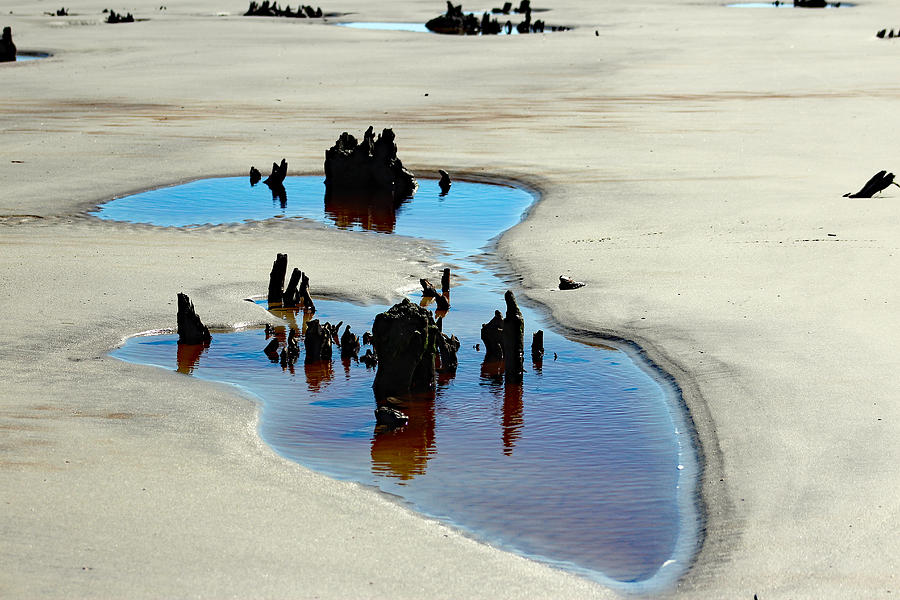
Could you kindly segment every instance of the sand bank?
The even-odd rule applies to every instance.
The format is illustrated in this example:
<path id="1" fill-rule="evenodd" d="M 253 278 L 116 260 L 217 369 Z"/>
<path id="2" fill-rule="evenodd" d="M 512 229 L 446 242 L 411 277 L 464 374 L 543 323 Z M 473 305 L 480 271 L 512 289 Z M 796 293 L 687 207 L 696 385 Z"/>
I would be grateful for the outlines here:
<path id="1" fill-rule="evenodd" d="M 201 0 L 160 11 L 158 2 L 128 8 L 145 23 L 101 25 L 103 5 L 88 3 L 60 18 L 41 16 L 46 6 L 18 1 L 3 8 L 19 49 L 53 52 L 53 58 L 0 67 L 3 159 L 0 163 L 0 287 L 3 293 L 0 364 L 5 376 L 0 471 L 4 540 L 0 596 L 157 597 L 604 597 L 614 594 L 596 585 L 475 543 L 362 487 L 332 481 L 282 460 L 256 440 L 254 403 L 226 388 L 105 357 L 125 334 L 174 325 L 174 293 L 184 290 L 213 325 L 263 321 L 266 313 L 240 299 L 263 291 L 273 254 L 285 251 L 311 275 L 316 290 L 364 299 L 400 297 L 441 254 L 428 243 L 341 233 L 294 221 L 182 231 L 100 223 L 83 215 L 99 201 L 131 191 L 201 176 L 240 174 L 285 156 L 293 173 L 320 172 L 323 152 L 341 132 L 393 126 L 404 163 L 421 175 L 442 168 L 539 182 L 544 200 L 499 246 L 531 299 L 545 303 L 563 325 L 635 339 L 681 383 L 707 459 L 703 497 L 708 516 L 706 540 L 694 568 L 672 594 L 685 597 L 885 597 L 898 592 L 898 422 L 895 335 L 900 274 L 895 257 L 896 191 L 872 200 L 843 200 L 877 170 L 892 168 L 898 85 L 892 83 L 900 47 L 873 35 L 897 16 L 885 0 L 829 11 L 734 9 L 698 2 L 555 2 L 542 19 L 579 28 L 564 34 L 479 39 L 354 30 L 305 22 L 237 17 L 247 6 Z M 350 2 L 321 8 L 350 14 L 346 20 L 425 20 L 443 8 L 430 2 Z M 568 294 L 552 289 L 561 272 L 589 283 Z"/>

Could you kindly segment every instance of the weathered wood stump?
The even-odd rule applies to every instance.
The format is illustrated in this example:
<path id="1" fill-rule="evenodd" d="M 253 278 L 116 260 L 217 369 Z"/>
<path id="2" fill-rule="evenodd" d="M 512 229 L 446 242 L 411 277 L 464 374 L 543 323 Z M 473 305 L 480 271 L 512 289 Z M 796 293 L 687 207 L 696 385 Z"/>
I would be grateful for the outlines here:
<path id="1" fill-rule="evenodd" d="M 487 324 L 482 324 L 481 333 L 481 338 L 485 348 L 485 361 L 498 360 L 503 358 L 503 317 L 499 310 L 495 310 L 493 318 Z"/>
<path id="2" fill-rule="evenodd" d="M 422 293 L 423 297 L 430 297 L 434 298 L 440 295 L 433 286 L 428 279 L 422 278 L 420 280 L 420 284 L 422 288 Z"/>
<path id="3" fill-rule="evenodd" d="M 298 292 L 299 298 L 299 302 L 307 313 L 315 313 L 316 309 L 313 301 L 309 292 L 309 278 L 305 273 L 301 273 L 301 283 Z"/>
<path id="4" fill-rule="evenodd" d="M 16 57 L 17 49 L 12 39 L 11 28 L 8 26 L 3 28 L 2 35 L 0 38 L 0 62 L 12 62 L 16 61 Z"/>
<path id="5" fill-rule="evenodd" d="M 287 254 L 278 253 L 270 274 L 267 300 L 270 305 L 275 304 L 281 304 L 283 301 L 283 291 L 284 281 L 287 269 Z"/>
<path id="6" fill-rule="evenodd" d="M 543 330 L 538 330 L 533 333 L 531 349 L 531 354 L 533 362 L 541 362 L 545 351 L 543 344 Z"/>
<path id="7" fill-rule="evenodd" d="M 347 325 L 344 332 L 341 337 L 340 341 L 341 355 L 342 358 L 356 358 L 360 349 L 360 344 L 359 337 L 352 333 L 351 333 L 349 324 Z"/>
<path id="8" fill-rule="evenodd" d="M 401 161 L 397 156 L 397 147 L 394 141 L 396 136 L 391 129 L 384 129 L 381 135 L 376 139 L 371 125 L 365 133 L 362 143 L 347 132 L 342 133 L 333 146 L 325 152 L 325 173 L 326 197 L 336 196 L 370 197 L 374 199 L 388 197 L 396 204 L 413 195 L 418 187 L 415 176 L 403 166 Z"/>
<path id="9" fill-rule="evenodd" d="M 250 182 L 251 186 L 255 186 L 262 178 L 261 172 L 253 166 L 251 166 L 250 171 Z"/>
<path id="10" fill-rule="evenodd" d="M 869 198 L 882 191 L 891 185 L 896 185 L 900 188 L 900 184 L 894 183 L 894 174 L 883 170 L 877 173 L 871 178 L 866 183 L 858 192 L 844 194 L 844 197 L 855 198 Z"/>
<path id="11" fill-rule="evenodd" d="M 300 304 L 301 299 L 298 287 L 301 281 L 303 273 L 298 268 L 294 268 L 290 277 L 288 285 L 283 294 L 283 298 L 282 303 L 284 308 L 295 308 Z"/>
<path id="12" fill-rule="evenodd" d="M 450 291 L 450 275 L 451 273 L 450 268 L 444 268 L 442 273 L 441 284 L 441 295 L 445 296 L 449 299 Z"/>
<path id="13" fill-rule="evenodd" d="M 439 169 L 440 180 L 439 181 L 439 186 L 441 190 L 441 196 L 446 196 L 450 189 L 452 182 L 448 172 L 442 169 Z"/>
<path id="14" fill-rule="evenodd" d="M 177 293 L 177 299 L 178 303 L 177 320 L 178 344 L 209 344 L 211 340 L 211 336 L 209 331 L 195 311 L 194 306 L 188 296 L 182 293 Z"/>
<path id="15" fill-rule="evenodd" d="M 271 174 L 265 179 L 264 184 L 271 186 L 277 185 L 282 186 L 287 173 L 287 168 L 288 166 L 286 160 L 283 158 L 280 165 L 273 162 Z"/>
<path id="16" fill-rule="evenodd" d="M 458 368 L 458 362 L 457 353 L 460 347 L 460 340 L 454 335 L 449 336 L 441 331 L 437 339 L 440 364 L 440 371 L 453 372 Z"/>
<path id="17" fill-rule="evenodd" d="M 373 326 L 373 345 L 378 361 L 378 366 L 373 387 L 377 399 L 389 396 L 398 396 L 414 391 L 430 389 L 434 387 L 436 346 L 439 332 L 430 311 L 411 303 L 407 298 L 376 317 Z"/>
<path id="18" fill-rule="evenodd" d="M 333 348 L 333 335 L 332 326 L 328 323 L 321 324 L 317 318 L 308 322 L 304 338 L 306 354 L 305 359 L 305 363 L 311 363 L 326 360 L 331 360 Z"/>
<path id="19" fill-rule="evenodd" d="M 503 355 L 505 363 L 505 374 L 507 381 L 521 379 L 524 369 L 524 319 L 517 305 L 513 292 L 508 290 L 505 294 L 505 299 L 507 307 L 506 316 L 503 322 L 502 336 L 503 344 Z"/>

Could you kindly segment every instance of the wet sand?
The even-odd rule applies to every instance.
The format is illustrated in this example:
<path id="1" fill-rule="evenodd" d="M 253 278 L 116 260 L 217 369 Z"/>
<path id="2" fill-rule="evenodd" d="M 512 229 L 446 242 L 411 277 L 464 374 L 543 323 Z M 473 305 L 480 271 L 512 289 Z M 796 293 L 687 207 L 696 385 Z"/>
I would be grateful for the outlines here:
<path id="1" fill-rule="evenodd" d="M 41 16 L 50 7 L 17 1 L 3 8 L 19 51 L 50 51 L 52 58 L 1 67 L 0 266 L 4 316 L 0 342 L 5 395 L 0 420 L 0 522 L 5 532 L 0 595 L 12 597 L 607 597 L 615 594 L 585 580 L 476 543 L 362 486 L 332 481 L 280 458 L 257 440 L 255 403 L 229 388 L 114 360 L 105 355 L 129 333 L 174 326 L 175 293 L 184 290 L 213 327 L 264 321 L 265 311 L 241 299 L 264 291 L 273 255 L 284 251 L 310 275 L 316 293 L 395 301 L 441 260 L 439 249 L 421 241 L 334 231 L 295 220 L 184 231 L 98 222 L 83 214 L 105 198 L 201 176 L 238 175 L 286 156 L 292 173 L 321 173 L 323 154 L 341 132 L 393 126 L 404 164 L 425 177 L 439 169 L 523 180 L 543 190 L 543 202 L 498 244 L 527 297 L 545 304 L 563 325 L 635 340 L 682 385 L 705 458 L 706 539 L 694 567 L 670 595 L 688 598 L 887 597 L 898 592 L 898 422 L 895 338 L 900 273 L 895 259 L 896 189 L 872 200 L 842 198 L 880 169 L 892 169 L 898 86 L 893 82 L 899 43 L 874 37 L 897 16 L 885 0 L 829 11 L 738 9 L 697 2 L 553 3 L 546 22 L 579 27 L 573 32 L 509 38 L 447 38 L 415 33 L 352 30 L 305 21 L 238 17 L 247 5 L 195 1 L 163 10 L 148 2 L 127 9 L 146 22 L 102 26 L 101 4 L 88 3 L 60 18 Z M 443 9 L 432 2 L 393 2 L 380 7 L 354 0 L 321 8 L 355 21 L 425 20 Z M 560 273 L 588 282 L 581 291 L 554 291 Z"/>

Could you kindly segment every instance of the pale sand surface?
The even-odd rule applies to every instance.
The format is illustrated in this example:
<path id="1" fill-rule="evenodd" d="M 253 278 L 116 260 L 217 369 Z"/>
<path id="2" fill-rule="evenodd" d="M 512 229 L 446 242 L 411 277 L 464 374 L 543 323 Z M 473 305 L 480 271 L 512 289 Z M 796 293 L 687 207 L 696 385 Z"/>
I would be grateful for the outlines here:
<path id="1" fill-rule="evenodd" d="M 900 42 L 874 39 L 877 29 L 900 26 L 900 15 L 888 0 L 830 11 L 728 9 L 705 1 L 553 2 L 546 22 L 580 26 L 567 34 L 480 39 L 352 30 L 299 21 L 214 16 L 245 11 L 246 3 L 197 0 L 157 10 L 160 3 L 71 5 L 68 19 L 40 16 L 58 5 L 15 1 L 4 4 L 0 25 L 11 25 L 20 50 L 53 51 L 51 59 L 0 67 L 0 249 L 2 407 L 0 411 L 0 597 L 37 597 L 605 597 L 615 595 L 598 585 L 479 544 L 360 485 L 336 482 L 281 459 L 257 439 L 255 403 L 228 388 L 106 357 L 126 334 L 174 325 L 175 292 L 186 291 L 211 326 L 263 321 L 267 315 L 241 298 L 264 293 L 268 268 L 279 250 L 311 274 L 314 291 L 367 299 L 398 299 L 440 260 L 439 251 L 423 242 L 336 232 L 296 221 L 182 231 L 104 223 L 83 216 L 94 204 L 129 191 L 204 176 L 242 173 L 286 156 L 292 173 L 320 173 L 323 152 L 341 132 L 393 126 L 404 162 L 421 176 L 443 169 L 527 180 L 543 189 L 543 201 L 499 246 L 527 296 L 546 305 L 565 325 L 634 339 L 680 382 L 703 445 L 706 538 L 695 565 L 671 595 L 690 598 L 868 598 L 897 596 L 900 565 L 900 415 L 897 373 L 898 292 L 896 187 L 871 201 L 842 199 L 879 169 L 897 169 Z M 322 7 L 361 21 L 422 21 L 442 10 L 441 2 L 348 0 Z M 152 19 L 135 25 L 100 25 L 106 6 Z M 566 294 L 552 289 L 560 272 L 585 280 L 589 287 Z"/>

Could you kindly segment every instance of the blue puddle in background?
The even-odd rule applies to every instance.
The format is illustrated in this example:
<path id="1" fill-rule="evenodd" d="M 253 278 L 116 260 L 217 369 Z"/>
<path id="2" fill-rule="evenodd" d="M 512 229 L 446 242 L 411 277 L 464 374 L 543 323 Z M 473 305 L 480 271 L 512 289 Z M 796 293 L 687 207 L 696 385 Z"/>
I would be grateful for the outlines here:
<path id="1" fill-rule="evenodd" d="M 374 426 L 373 371 L 352 360 L 342 361 L 336 348 L 334 361 L 304 366 L 303 354 L 293 370 L 270 362 L 262 350 L 268 342 L 263 328 L 214 334 L 211 346 L 178 346 L 175 335 L 134 337 L 110 354 L 126 361 L 179 370 L 199 378 L 234 384 L 260 399 L 260 436 L 283 456 L 334 477 L 374 485 L 411 503 L 418 511 L 454 525 L 490 543 L 577 573 L 624 591 L 649 592 L 670 588 L 690 565 L 700 539 L 697 505 L 698 465 L 689 426 L 674 385 L 648 365 L 631 346 L 576 342 L 560 334 L 541 312 L 520 304 L 526 327 L 526 371 L 522 385 L 508 384 L 473 346 L 480 343 L 480 327 L 498 308 L 503 313 L 505 284 L 473 259 L 488 241 L 518 222 L 535 197 L 521 188 L 457 181 L 443 198 L 434 180 L 421 180 L 418 194 L 395 211 L 369 210 L 363 205 L 325 206 L 322 177 L 288 177 L 285 182 L 288 201 L 283 208 L 263 184 L 251 189 L 246 178 L 209 179 L 121 198 L 102 206 L 97 214 L 100 218 L 166 225 L 237 222 L 283 216 L 303 216 L 348 229 L 396 233 L 443 240 L 453 268 L 452 307 L 442 323 L 444 331 L 462 340 L 456 377 L 439 375 L 435 394 L 402 401 L 411 423 L 401 430 L 382 431 Z M 315 319 L 349 324 L 357 335 L 370 330 L 375 316 L 389 307 L 317 299 Z M 543 328 L 546 353 L 540 365 L 530 362 L 531 332 Z M 291 328 L 303 329 L 303 312 L 273 310 L 283 321 L 278 337 Z M 441 272 L 419 274 L 438 284 Z"/>

